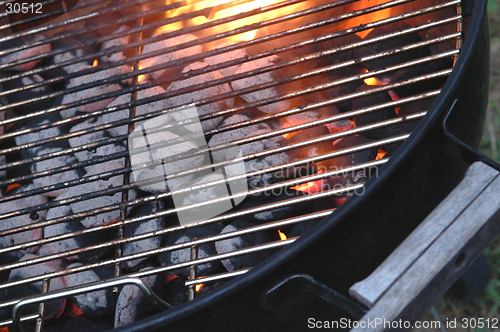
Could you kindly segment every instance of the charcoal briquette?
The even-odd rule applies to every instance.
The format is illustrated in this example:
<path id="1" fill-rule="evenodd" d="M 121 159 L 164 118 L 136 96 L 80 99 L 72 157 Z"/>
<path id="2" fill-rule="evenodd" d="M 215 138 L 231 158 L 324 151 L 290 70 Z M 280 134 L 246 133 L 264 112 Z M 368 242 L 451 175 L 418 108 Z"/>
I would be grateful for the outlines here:
<path id="1" fill-rule="evenodd" d="M 271 237 L 265 232 L 256 232 L 215 242 L 215 246 L 218 254 L 230 253 L 236 250 L 272 242 Z M 276 251 L 273 250 L 264 250 L 264 251 L 242 256 L 238 256 L 222 260 L 222 264 L 228 271 L 232 271 L 246 268 L 253 267 L 270 256 Z M 255 224 L 242 220 L 237 220 L 223 228 L 221 234 L 256 226 Z"/>
<path id="2" fill-rule="evenodd" d="M 22 50 L 0 57 L 0 65 L 8 64 L 24 59 L 41 54 L 48 53 L 51 49 L 51 43 L 42 44 Z M 19 37 L 2 43 L 1 50 L 7 50 L 15 47 L 19 47 L 41 41 L 47 39 L 46 35 L 40 34 L 32 34 L 23 37 Z M 25 71 L 33 69 L 41 60 L 41 59 L 25 63 L 9 68 L 7 70 Z"/>
<path id="3" fill-rule="evenodd" d="M 13 104 L 19 102 L 41 97 L 52 92 L 51 86 L 44 85 L 39 87 L 8 94 L 6 97 L 9 103 Z M 7 81 L 3 83 L 3 90 L 6 92 L 10 90 L 18 89 L 28 85 L 43 82 L 44 78 L 37 74 L 35 74 Z M 24 115 L 33 112 L 33 109 L 41 110 L 49 108 L 53 101 L 52 99 L 45 99 L 37 102 L 19 106 L 12 108 L 17 115 Z"/>

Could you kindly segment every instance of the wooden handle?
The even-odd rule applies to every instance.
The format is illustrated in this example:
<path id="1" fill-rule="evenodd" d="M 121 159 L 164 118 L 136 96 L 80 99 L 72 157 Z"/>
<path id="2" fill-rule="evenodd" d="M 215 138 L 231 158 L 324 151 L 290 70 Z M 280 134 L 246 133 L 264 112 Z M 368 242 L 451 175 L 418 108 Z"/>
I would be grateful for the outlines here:
<path id="1" fill-rule="evenodd" d="M 364 280 L 353 285 L 349 291 L 351 295 L 372 309 L 359 322 L 369 322 L 377 318 L 392 321 L 401 319 L 411 321 L 416 319 L 432 306 L 435 302 L 500 233 L 500 172 L 478 161 L 470 167 L 464 179 L 447 197 L 373 273 Z M 361 325 L 350 331 L 382 331 L 389 330 L 388 325 L 365 328 Z"/>

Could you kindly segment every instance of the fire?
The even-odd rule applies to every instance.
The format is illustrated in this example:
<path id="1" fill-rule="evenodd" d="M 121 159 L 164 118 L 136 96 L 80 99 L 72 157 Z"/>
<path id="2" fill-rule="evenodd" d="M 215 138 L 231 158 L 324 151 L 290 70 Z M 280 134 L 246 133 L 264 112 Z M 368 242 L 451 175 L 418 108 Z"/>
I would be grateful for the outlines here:
<path id="1" fill-rule="evenodd" d="M 316 180 L 318 181 L 313 181 L 302 184 L 297 186 L 291 187 L 291 189 L 308 193 L 309 194 L 314 194 L 322 191 L 324 182 L 326 180 Z M 320 174 L 324 172 L 321 168 L 317 174 Z"/>
<path id="2" fill-rule="evenodd" d="M 391 16 L 391 8 L 389 8 L 359 16 L 348 20 L 339 27 L 342 29 L 346 29 L 355 27 L 369 23 L 381 20 Z M 348 5 L 345 11 L 345 13 L 364 9 L 385 3 L 392 0 L 361 0 Z M 361 38 L 364 39 L 373 29 L 369 29 L 355 33 Z"/>
<path id="3" fill-rule="evenodd" d="M 16 188 L 21 187 L 21 184 L 17 183 L 13 184 L 12 184 L 7 187 L 6 192 L 7 193 L 12 190 Z"/>
<path id="4" fill-rule="evenodd" d="M 196 285 L 195 286 L 195 291 L 197 292 L 201 290 L 204 286 L 204 284 L 198 284 Z"/>
<path id="5" fill-rule="evenodd" d="M 389 152 L 382 148 L 379 148 L 378 151 L 378 153 L 375 160 L 379 160 L 383 158 L 383 157 Z"/>
<path id="6" fill-rule="evenodd" d="M 250 1 L 246 1 L 242 3 L 233 5 L 234 1 L 230 0 L 206 0 L 202 1 L 194 0 L 185 0 L 186 5 L 179 8 L 170 10 L 166 12 L 167 17 L 173 17 L 198 11 L 208 8 L 213 8 L 210 13 L 205 14 L 206 16 L 201 15 L 185 21 L 172 23 L 159 28 L 155 33 L 160 34 L 166 31 L 179 30 L 191 26 L 204 24 L 214 20 L 218 20 L 281 2 L 284 0 L 270 0 L 266 1 L 262 0 Z M 230 22 L 219 26 L 214 33 L 220 33 L 226 31 L 231 31 L 241 27 L 280 16 L 292 13 L 307 8 L 307 4 L 296 4 L 246 18 Z M 232 37 L 233 40 L 240 41 L 248 41 L 254 39 L 258 30 L 252 30 Z M 177 0 L 166 0 L 167 4 L 177 3 Z"/>
<path id="7" fill-rule="evenodd" d="M 96 58 L 93 62 L 92 67 L 96 67 L 98 65 L 98 61 Z"/>
<path id="8" fill-rule="evenodd" d="M 282 128 L 286 128 L 300 124 L 299 122 L 293 120 L 295 119 L 291 118 L 288 118 L 290 119 L 280 119 L 280 122 L 282 126 Z M 301 131 L 299 129 L 299 131 L 288 133 L 282 135 L 283 137 L 289 139 Z M 295 123 L 291 123 L 293 122 L 297 122 Z M 292 122 L 290 122 L 291 120 Z"/>
<path id="9" fill-rule="evenodd" d="M 278 231 L 279 235 L 281 240 L 286 240 L 287 238 L 287 237 L 284 233 L 279 230 Z"/>
<path id="10" fill-rule="evenodd" d="M 2 327 L 4 328 L 0 328 L 0 332 L 9 332 L 9 328 L 7 327 Z"/>
<path id="11" fill-rule="evenodd" d="M 371 78 L 364 79 L 364 83 L 371 86 L 385 86 L 385 85 L 389 84 L 391 79 L 386 77 L 369 77 Z M 367 70 L 365 67 L 364 72 L 367 73 L 369 72 L 368 69 Z"/>

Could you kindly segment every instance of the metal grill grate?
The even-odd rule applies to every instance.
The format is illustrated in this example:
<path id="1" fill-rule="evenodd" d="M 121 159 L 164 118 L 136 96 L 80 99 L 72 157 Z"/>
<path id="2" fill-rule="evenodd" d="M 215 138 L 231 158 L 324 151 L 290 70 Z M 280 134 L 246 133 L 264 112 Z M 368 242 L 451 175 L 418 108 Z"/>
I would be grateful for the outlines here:
<path id="1" fill-rule="evenodd" d="M 123 256 L 122 245 L 218 222 L 229 222 L 242 216 L 353 192 L 363 187 L 363 182 L 292 198 L 276 203 L 263 203 L 259 206 L 242 210 L 233 210 L 194 224 L 175 226 L 127 237 L 124 232 L 124 226 L 156 218 L 174 216 L 182 209 L 199 208 L 219 202 L 218 198 L 180 208 L 172 207 L 131 218 L 127 213 L 128 208 L 154 201 L 171 199 L 172 195 L 222 184 L 229 180 L 238 180 L 298 168 L 352 153 L 396 145 L 407 140 L 409 133 L 392 136 L 318 155 L 308 156 L 220 180 L 166 192 L 130 197 L 128 191 L 150 184 L 165 181 L 164 176 L 136 183 L 129 178 L 133 168 L 127 150 L 28 174 L 20 174 L 13 171 L 38 162 L 127 141 L 136 123 L 180 111 L 192 101 L 140 115 L 135 113 L 138 107 L 207 88 L 266 73 L 288 73 L 271 81 L 195 101 L 196 107 L 230 99 L 271 88 L 280 88 L 283 92 L 254 102 L 241 102 L 229 108 L 200 116 L 201 121 L 230 116 L 282 101 L 293 101 L 290 107 L 271 114 L 260 113 L 245 120 L 206 130 L 203 136 L 208 137 L 261 123 L 279 123 L 289 117 L 439 78 L 445 78 L 451 73 L 453 61 L 446 68 L 382 85 L 325 98 L 321 93 L 352 83 L 445 59 L 454 59 L 458 56 L 463 33 L 460 0 L 446 1 L 424 5 L 422 1 L 394 0 L 360 9 L 353 7 L 360 1 L 308 1 L 290 0 L 259 7 L 223 18 L 209 20 L 216 12 L 253 1 L 235 1 L 221 5 L 196 8 L 197 1 L 168 3 L 156 8 L 149 8 L 150 1 L 130 1 L 120 4 L 89 1 L 81 3 L 64 16 L 39 27 L 7 35 L 8 29 L 37 20 L 30 18 L 0 26 L 0 45 L 21 37 L 45 33 L 49 38 L 23 45 L 0 50 L 1 57 L 38 46 L 128 23 L 128 29 L 60 48 L 0 65 L 5 74 L 0 77 L 2 85 L 37 74 L 46 76 L 52 71 L 119 52 L 129 52 L 123 60 L 101 63 L 93 67 L 0 92 L 0 98 L 7 98 L 35 89 L 66 82 L 74 78 L 125 65 L 133 68 L 129 72 L 2 105 L 0 112 L 6 111 L 7 118 L 0 121 L 6 132 L 0 136 L 0 156 L 7 156 L 7 162 L 0 165 L 0 173 L 5 170 L 9 176 L 0 180 L 4 193 L 8 186 L 29 183 L 34 180 L 114 160 L 123 160 L 123 167 L 28 190 L 0 196 L 0 204 L 11 202 L 121 175 L 121 185 L 11 211 L 0 211 L 0 222 L 13 218 L 96 198 L 122 194 L 119 203 L 0 231 L 2 237 L 119 210 L 120 218 L 111 223 L 7 246 L 0 248 L 1 256 L 64 240 L 117 229 L 115 238 L 98 244 L 21 261 L 7 262 L 0 265 L 0 272 L 65 258 L 106 248 L 117 248 L 114 256 L 86 262 L 80 266 L 0 284 L 0 290 L 106 266 L 114 266 L 115 277 L 95 286 L 110 285 L 123 277 L 142 277 L 163 272 L 174 273 L 182 268 L 191 268 L 190 278 L 186 283 L 192 300 L 195 285 L 228 279 L 247 272 L 249 268 L 197 277 L 196 266 L 209 262 L 283 247 L 294 242 L 298 237 L 279 240 L 222 254 L 197 258 L 196 249 L 203 244 L 266 230 L 274 230 L 308 221 L 318 220 L 336 211 L 333 205 L 316 208 L 314 212 L 235 231 Z M 162 161 L 167 163 L 285 135 L 379 111 L 433 98 L 440 93 L 438 88 L 289 126 L 280 125 L 266 132 L 170 157 Z M 296 142 L 181 171 L 171 176 L 169 180 L 227 165 L 253 160 L 379 129 L 421 119 L 427 113 L 425 108 L 411 115 L 391 118 Z M 137 93 L 153 87 L 269 57 L 275 55 L 282 56 L 282 60 L 262 67 L 144 98 L 137 98 Z M 274 189 L 282 189 L 382 166 L 390 159 L 383 158 L 321 173 L 314 173 L 251 189 L 247 192 L 232 193 L 232 198 L 261 194 Z M 12 144 L 16 137 L 70 125 L 127 109 L 128 117 L 23 144 Z M 147 271 L 121 271 L 122 263 L 185 248 L 192 248 L 191 261 L 156 267 Z M 26 71 L 10 72 L 14 67 L 125 36 L 131 36 L 128 43 L 53 64 L 39 65 Z M 172 68 L 182 68 L 191 63 L 240 49 L 255 50 L 247 56 L 147 82 L 141 81 L 140 76 Z M 125 125 L 127 133 L 40 155 L 23 158 L 19 153 Z M 415 33 L 425 37 L 421 42 L 324 65 L 326 61 L 346 52 Z M 429 46 L 431 55 L 362 72 L 352 72 L 327 80 L 318 79 L 334 72 L 346 73 L 367 63 L 417 49 Z M 63 111 L 120 96 L 130 94 L 130 102 L 33 126 L 28 123 Z M 312 48 L 320 44 L 401 21 L 409 23 L 408 27 L 373 38 L 361 38 L 357 41 L 323 49 Z M 120 89 L 50 108 L 38 109 L 37 103 L 112 83 L 122 85 Z M 206 51 L 142 69 L 141 60 L 200 45 Z M 197 35 L 197 39 L 149 53 L 142 53 L 143 46 L 187 34 Z M 238 20 L 266 14 L 273 15 L 266 19 L 221 31 L 215 29 Z M 255 38 L 217 48 L 212 46 L 252 31 L 257 31 Z M 391 9 L 391 15 L 362 24 L 353 24 L 356 18 L 377 13 Z M 158 148 L 204 137 L 198 133 L 151 145 Z M 183 29 L 152 36 L 151 31 L 162 26 L 181 23 Z M 162 125 L 152 131 L 171 130 L 197 122 L 191 118 L 175 124 Z M 27 115 L 15 114 L 17 108 L 31 105 L 33 109 Z M 175 16 L 152 19 L 152 15 L 163 15 L 166 11 L 180 13 Z M 0 309 L 19 303 L 18 299 L 0 303 Z M 204 24 L 185 23 L 197 17 L 206 18 Z M 40 313 L 22 317 L 21 321 L 39 319 Z M 106 15 L 123 12 L 119 18 L 106 20 Z M 97 19 L 103 22 L 92 26 L 84 23 Z M 12 325 L 12 320 L 0 322 L 0 327 Z M 137 148 L 136 153 L 145 152 L 147 148 Z M 9 15 L 3 13 L 0 18 L 5 20 Z M 290 12 L 286 8 L 299 8 Z M 151 167 L 143 164 L 139 169 Z"/>

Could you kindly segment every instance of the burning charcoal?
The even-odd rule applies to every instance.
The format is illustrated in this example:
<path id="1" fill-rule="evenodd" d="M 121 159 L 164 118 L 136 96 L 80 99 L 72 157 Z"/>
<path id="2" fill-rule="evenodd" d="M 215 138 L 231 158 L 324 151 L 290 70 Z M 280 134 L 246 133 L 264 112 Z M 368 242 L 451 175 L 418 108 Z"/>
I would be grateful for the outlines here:
<path id="1" fill-rule="evenodd" d="M 295 225 L 288 234 L 288 237 L 291 238 L 299 236 L 301 236 L 308 230 L 317 224 L 320 221 L 308 221 L 306 222 L 300 223 Z"/>
<path id="2" fill-rule="evenodd" d="M 257 75 L 253 75 L 243 79 L 232 81 L 231 86 L 235 91 L 274 81 L 277 79 L 276 74 L 272 72 L 267 72 Z M 270 56 L 241 64 L 235 74 L 238 74 L 270 66 L 279 61 L 278 56 Z M 278 91 L 273 87 L 262 90 L 259 90 L 251 93 L 245 94 L 241 96 L 244 100 L 250 103 L 278 96 Z M 275 113 L 286 110 L 290 107 L 290 103 L 287 100 L 257 107 L 260 110 L 266 113 Z"/>
<path id="3" fill-rule="evenodd" d="M 121 66 L 98 71 L 94 73 L 76 77 L 69 80 L 67 87 L 67 89 L 80 86 L 84 84 L 95 82 L 125 74 L 131 70 L 128 66 L 123 65 Z M 67 104 L 79 101 L 120 90 L 121 86 L 115 83 L 105 83 L 97 86 L 71 93 L 67 94 L 63 97 L 62 104 Z M 87 104 L 81 105 L 75 107 L 76 111 L 85 112 L 93 112 L 107 107 L 117 96 L 112 97 Z M 87 69 L 92 67 L 87 65 Z"/>
<path id="4" fill-rule="evenodd" d="M 82 169 L 74 169 L 67 171 L 36 178 L 32 181 L 36 187 L 40 188 L 66 182 L 77 179 L 85 173 Z M 31 165 L 31 172 L 33 173 L 42 172 L 61 167 L 68 166 L 77 162 L 77 159 L 72 155 L 68 154 L 36 162 Z M 43 148 L 37 152 L 37 156 L 49 155 L 64 149 L 63 147 L 50 147 L 48 148 Z M 55 197 L 61 194 L 65 189 L 58 189 L 46 193 L 46 196 Z"/>
<path id="5" fill-rule="evenodd" d="M 242 219 L 259 224 L 288 218 L 302 214 L 306 214 L 312 212 L 314 208 L 314 202 L 310 201 L 306 202 L 295 203 L 288 206 L 284 206 L 270 210 L 253 214 L 246 214 L 241 217 Z M 272 193 L 274 195 L 264 202 L 267 204 L 273 204 L 285 201 L 286 200 L 296 198 L 304 195 L 305 193 L 291 189 L 284 188 L 276 193 L 274 189 Z M 261 200 L 247 199 L 240 207 L 240 209 L 244 210 L 257 207 L 262 206 L 263 202 Z"/>
<path id="6" fill-rule="evenodd" d="M 272 242 L 271 237 L 265 232 L 259 232 L 257 233 L 252 233 L 215 242 L 215 246 L 218 254 L 222 254 L 232 252 L 236 250 Z M 228 271 L 232 271 L 250 267 L 253 267 L 273 254 L 273 250 L 266 250 L 260 252 L 248 255 L 238 256 L 222 260 L 222 264 Z M 222 234 L 255 226 L 255 224 L 241 220 L 237 220 L 226 226 L 221 233 Z"/>
<path id="7" fill-rule="evenodd" d="M 73 296 L 71 298 L 77 307 L 86 315 L 93 317 L 100 317 L 112 313 L 116 304 L 116 298 L 111 289 L 107 288 L 102 290 Z M 63 277 L 67 288 L 82 285 L 89 283 L 96 282 L 106 278 L 102 277 L 97 273 L 92 270 L 88 270 L 81 272 L 67 275 Z M 80 263 L 74 263 L 67 266 L 67 269 L 78 267 L 83 265 Z M 108 269 L 107 277 L 112 277 L 113 273 L 112 269 Z"/>
<path id="8" fill-rule="evenodd" d="M 169 98 L 169 106 L 172 107 L 199 101 L 216 96 L 231 92 L 231 87 L 226 83 L 219 85 L 203 89 L 198 89 L 192 92 Z M 214 71 L 191 77 L 187 79 L 173 82 L 166 91 L 169 92 L 212 81 L 223 78 L 222 74 L 217 71 Z M 199 116 L 206 115 L 225 110 L 232 107 L 234 100 L 231 98 L 196 107 Z M 213 129 L 222 121 L 222 117 L 218 117 L 207 120 L 201 122 L 204 132 Z M 196 62 L 185 67 L 182 71 L 184 73 L 193 70 L 204 68 L 209 65 L 201 62 Z M 190 117 L 184 112 L 174 112 L 170 114 L 177 122 Z M 195 126 L 187 126 L 185 127 L 194 132 L 196 131 Z"/>
<path id="9" fill-rule="evenodd" d="M 31 214 L 26 214 L 5 219 L 0 222 L 0 230 L 2 231 L 29 225 L 33 223 L 44 221 L 47 214 L 47 210 L 41 210 Z M 48 203 L 48 199 L 42 195 L 34 195 L 29 197 L 8 201 L 0 204 L 0 210 L 3 213 L 7 213 L 39 205 Z M 28 242 L 37 240 L 43 238 L 43 233 L 42 229 L 38 228 L 30 230 L 0 237 L 0 247 L 3 248 Z M 17 260 L 21 258 L 21 256 L 27 253 L 33 253 L 37 251 L 39 247 L 31 247 L 24 250 L 17 251 L 2 255 L 4 259 Z M 29 184 L 12 193 L 29 191 L 35 189 L 34 184 Z"/>
<path id="10" fill-rule="evenodd" d="M 350 34 L 343 36 L 329 39 L 323 42 L 313 44 L 314 52 L 321 52 L 334 50 L 338 48 L 360 42 L 361 38 L 355 34 Z M 349 49 L 339 52 L 337 52 L 332 55 L 318 59 L 319 63 L 319 66 L 323 67 L 347 61 L 351 60 L 355 58 L 353 49 Z M 352 65 L 346 68 L 336 71 L 329 75 L 350 76 L 356 74 Z"/>
<path id="11" fill-rule="evenodd" d="M 119 175 L 111 177 L 107 180 L 100 180 L 86 183 L 67 189 L 70 194 L 70 197 L 86 194 L 123 185 L 123 175 Z M 70 205 L 73 213 L 80 213 L 86 211 L 100 208 L 105 206 L 114 205 L 120 202 L 122 195 L 120 191 L 111 196 L 107 195 L 95 198 L 75 202 Z M 97 226 L 101 226 L 106 223 L 109 223 L 118 218 L 120 218 L 120 209 L 110 211 L 96 215 L 90 216 L 81 221 L 82 225 L 88 228 Z M 89 176 L 120 169 L 123 167 L 119 163 L 113 162 L 109 162 L 104 164 L 96 164 L 85 176 Z M 129 199 L 134 199 L 136 196 L 136 191 L 132 189 L 129 193 Z"/>
<path id="12" fill-rule="evenodd" d="M 415 43 L 422 42 L 422 38 L 416 32 L 374 43 L 354 50 L 355 58 L 367 56 L 377 53 L 403 47 Z M 370 70 L 374 70 L 392 65 L 410 61 L 430 55 L 430 51 L 428 47 L 424 46 L 408 51 L 402 52 L 364 63 L 363 65 Z M 367 40 L 382 36 L 392 32 L 404 30 L 410 28 L 408 24 L 402 21 L 389 24 L 374 28 L 365 38 Z"/>
<path id="13" fill-rule="evenodd" d="M 163 218 L 155 218 L 146 221 L 130 224 L 125 227 L 125 236 L 126 238 L 144 233 L 153 232 L 164 228 Z M 123 249 L 123 255 L 126 256 L 154 249 L 159 248 L 161 243 L 161 237 L 153 237 L 146 239 L 124 244 Z M 138 217 L 162 211 L 165 207 L 161 201 L 154 201 L 149 203 L 135 207 L 128 217 L 131 218 Z M 125 262 L 124 265 L 129 268 L 134 267 L 147 258 L 142 258 Z"/>
<path id="14" fill-rule="evenodd" d="M 33 47 L 22 50 L 0 57 L 0 63 L 2 65 L 11 63 L 34 56 L 48 52 L 51 50 L 51 45 L 48 43 Z M 35 34 L 33 35 L 29 35 L 22 38 L 20 37 L 14 39 L 6 42 L 3 42 L 0 48 L 2 51 L 21 46 L 26 45 L 37 42 L 47 39 L 47 37 L 41 34 Z M 29 70 L 35 67 L 37 63 L 41 61 L 41 59 L 37 60 L 15 66 L 7 69 L 9 70 L 24 71 Z"/>
<path id="15" fill-rule="evenodd" d="M 348 120 L 339 120 L 325 125 L 328 129 L 330 133 L 334 133 L 341 132 L 347 130 L 354 128 L 353 127 L 352 123 Z"/>
<path id="16" fill-rule="evenodd" d="M 331 140 L 329 141 L 324 141 L 320 143 L 313 144 L 302 148 L 292 150 L 288 153 L 292 159 L 299 159 L 312 157 L 324 154 L 330 152 L 331 148 Z M 319 126 L 317 127 L 309 128 L 300 131 L 291 137 L 289 139 L 290 144 L 299 142 L 303 141 L 307 141 L 326 135 L 330 134 L 328 127 L 324 126 Z"/>
<path id="17" fill-rule="evenodd" d="M 149 302 L 143 292 L 134 285 L 125 285 L 122 289 L 118 298 L 116 306 L 115 314 L 114 327 L 124 326 L 138 320 L 146 317 L 156 310 L 154 305 Z M 162 294 L 164 290 L 164 280 L 163 275 L 159 274 L 153 275 L 141 278 L 156 294 Z M 153 268 L 147 267 L 139 271 L 146 271 Z"/>
<path id="18" fill-rule="evenodd" d="M 31 265 L 15 269 L 12 270 L 9 277 L 9 282 L 20 280 L 42 275 L 48 273 L 57 272 L 48 262 L 32 265 Z M 45 319 L 59 318 L 65 308 L 66 300 L 64 299 L 57 299 L 59 300 L 50 301 L 46 303 Z M 49 291 L 54 291 L 65 288 L 63 277 L 58 277 L 50 279 Z M 41 292 L 42 282 L 33 283 L 28 286 L 18 286 L 14 288 L 27 288 L 29 293 L 29 287 L 35 287 L 39 293 Z M 24 261 L 37 258 L 38 256 L 31 254 L 27 254 L 19 261 Z M 10 293 L 10 290 L 6 291 Z"/>
<path id="19" fill-rule="evenodd" d="M 433 73 L 444 69 L 451 68 L 453 64 L 451 59 L 440 59 L 440 60 L 428 62 L 426 63 L 410 67 L 396 72 L 392 77 L 390 83 L 393 83 L 410 79 L 416 77 Z M 401 98 L 429 91 L 434 89 L 438 89 L 446 80 L 446 76 L 433 79 L 427 79 L 418 83 L 414 83 L 402 86 L 393 90 Z"/>
<path id="20" fill-rule="evenodd" d="M 396 117 L 396 113 L 394 107 L 390 107 L 382 110 L 371 112 L 354 118 L 354 120 L 356 127 L 367 125 L 386 120 Z M 389 102 L 393 100 L 387 91 L 373 94 L 353 100 L 352 105 L 354 110 L 360 109 Z M 366 132 L 365 135 L 370 138 L 379 139 L 386 137 L 386 128 L 380 128 Z M 374 88 L 373 87 L 363 84 L 356 92 L 367 91 Z"/>
<path id="21" fill-rule="evenodd" d="M 168 108 L 168 103 L 166 99 L 160 99 L 160 100 L 140 105 L 136 107 L 136 116 L 143 115 L 164 110 Z M 114 112 L 102 114 L 103 122 L 105 123 L 109 123 L 120 120 L 129 118 L 129 109 L 127 108 Z M 148 98 L 165 93 L 165 90 L 159 86 L 155 86 L 150 88 L 137 91 L 137 100 Z M 128 126 L 126 125 L 110 128 L 108 130 L 109 134 L 114 137 L 128 134 Z M 130 94 L 125 95 L 121 95 L 107 106 L 110 107 L 121 105 L 131 102 Z M 146 121 L 139 121 L 135 123 L 136 128 Z"/>
<path id="22" fill-rule="evenodd" d="M 57 65 L 63 62 L 75 59 L 95 53 L 97 50 L 97 45 L 84 45 L 81 41 L 75 38 L 81 37 L 79 38 L 81 39 L 85 38 L 79 35 L 74 37 L 68 37 L 51 42 L 52 48 L 54 50 L 78 46 L 79 48 L 54 55 L 54 56 L 44 60 L 44 65 Z M 92 60 L 85 60 L 62 67 L 54 68 L 48 71 L 48 75 L 54 78 L 57 77 L 63 77 L 69 74 L 77 72 L 86 69 L 92 64 Z"/>
<path id="23" fill-rule="evenodd" d="M 165 144 L 170 141 L 180 136 L 167 131 L 161 131 L 159 132 L 147 134 L 147 140 L 143 137 L 129 139 L 129 149 L 136 149 L 156 144 L 163 143 L 163 146 L 145 152 L 137 153 L 131 153 L 131 159 L 132 165 L 136 165 L 149 164 L 199 148 L 193 141 L 186 141 L 175 144 Z M 145 168 L 134 170 L 132 174 L 136 182 L 154 179 L 167 175 L 175 174 L 183 170 L 186 170 L 203 165 L 204 155 L 197 155 L 192 157 L 182 159 L 178 161 L 159 163 L 154 167 Z M 156 183 L 145 185 L 141 185 L 141 189 L 151 192 L 162 192 L 179 188 L 185 183 L 193 178 L 193 175 L 188 175 L 171 179 L 167 181 L 160 181 Z M 162 126 L 161 119 L 152 119 L 153 120 L 146 123 Z"/>
<path id="24" fill-rule="evenodd" d="M 114 47 L 125 45 L 129 44 L 129 37 L 130 36 L 126 35 L 121 37 L 103 42 L 101 46 L 101 51 Z M 116 53 L 103 55 L 101 57 L 102 62 L 114 62 L 119 61 L 125 59 L 124 50 Z M 129 30 L 128 26 L 122 26 L 115 32 L 118 33 Z"/>
<path id="25" fill-rule="evenodd" d="M 74 153 L 76 158 L 81 162 L 93 159 L 100 156 L 106 156 L 123 151 L 127 148 L 118 142 L 106 145 L 100 146 L 94 150 L 82 150 Z M 73 137 L 68 139 L 69 144 L 73 148 L 102 140 L 111 137 L 105 129 L 100 131 L 97 131 L 84 135 Z M 102 116 L 96 118 L 92 118 L 78 124 L 71 128 L 70 132 L 76 132 L 105 124 Z M 123 157 L 122 159 L 112 161 L 122 164 L 122 168 L 125 161 Z M 87 172 L 94 166 L 93 165 L 84 167 Z"/>
<path id="26" fill-rule="evenodd" d="M 210 65 L 214 65 L 227 62 L 232 60 L 244 58 L 248 57 L 247 51 L 243 48 L 235 49 L 235 50 L 208 57 L 204 59 L 204 62 Z M 228 67 L 217 70 L 225 77 L 233 76 L 239 67 L 239 64 L 238 65 Z M 226 47 L 233 44 L 228 42 L 218 45 L 214 49 Z"/>
<path id="27" fill-rule="evenodd" d="M 223 228 L 222 223 L 216 223 L 178 231 L 167 235 L 164 240 L 163 246 L 169 246 L 207 237 L 219 234 Z M 191 250 L 189 246 L 186 248 L 160 254 L 158 258 L 162 266 L 184 263 L 190 261 L 190 254 Z M 197 276 L 203 276 L 214 273 L 221 264 L 217 261 L 214 261 L 197 266 Z M 198 247 L 198 258 L 208 257 L 216 254 L 214 243 L 210 241 L 210 243 L 203 244 Z M 187 266 L 186 268 L 175 270 L 176 275 L 186 277 L 189 275 L 189 269 Z"/>
<path id="28" fill-rule="evenodd" d="M 45 244 L 41 246 L 37 253 L 40 256 L 46 256 L 56 253 L 60 253 L 76 249 L 92 246 L 104 241 L 109 238 L 110 233 L 101 231 L 100 232 L 79 236 L 75 236 L 62 240 Z M 84 230 L 85 228 L 78 219 L 66 222 L 59 223 L 44 227 L 44 237 L 47 238 L 60 235 Z M 74 213 L 70 206 L 64 205 L 50 208 L 47 214 L 47 220 L 70 216 Z M 77 255 L 66 257 L 69 260 L 80 260 L 85 261 L 98 258 L 107 251 L 104 249 L 99 249 L 77 254 Z M 67 190 L 57 197 L 55 201 L 63 200 L 72 197 L 75 193 L 71 190 Z"/>
<path id="29" fill-rule="evenodd" d="M 15 141 L 18 146 L 43 140 L 48 138 L 57 137 L 66 134 L 69 129 L 67 126 L 50 126 L 50 128 L 39 131 L 35 131 L 15 137 Z M 48 115 L 33 119 L 25 124 L 21 127 L 15 129 L 21 129 L 32 128 L 43 125 L 49 125 L 62 119 L 58 113 L 50 113 Z M 64 146 L 59 143 L 55 143 L 49 145 L 39 146 L 27 149 L 24 149 L 20 151 L 22 158 L 30 158 L 36 156 L 41 149 L 49 147 L 57 147 Z"/>
<path id="30" fill-rule="evenodd" d="M 143 69 L 177 60 L 180 59 L 198 54 L 202 52 L 202 45 L 196 45 L 168 53 L 155 56 L 145 59 L 141 61 L 141 68 Z M 178 36 L 152 43 L 148 43 L 143 46 L 142 54 L 145 54 L 190 42 L 195 40 L 198 38 L 191 34 L 186 34 Z M 169 76 L 177 74 L 175 67 L 168 67 L 170 68 L 161 69 L 147 74 L 147 78 L 152 81 L 158 80 L 163 76 Z M 161 34 L 171 32 L 173 31 L 165 31 Z"/>
<path id="31" fill-rule="evenodd" d="M 350 83 L 346 83 L 323 91 L 322 94 L 324 96 L 324 100 L 328 100 L 336 98 L 347 95 L 353 93 L 362 85 L 363 81 L 355 81 Z M 353 109 L 352 105 L 352 101 L 350 98 L 349 100 L 338 102 L 335 105 L 340 112 L 347 112 Z M 337 81 L 345 78 L 346 77 L 334 75 L 326 74 L 318 78 L 319 82 L 323 83 L 327 83 Z M 356 69 L 356 76 L 364 72 L 364 71 Z"/>
<path id="32" fill-rule="evenodd" d="M 14 287 L 2 290 L 0 290 L 0 301 L 3 303 L 11 300 L 18 299 L 25 297 L 32 296 L 36 295 L 40 293 L 40 289 L 30 284 L 28 285 Z M 11 306 L 6 308 L 0 309 L 0 320 L 6 320 L 12 318 L 12 310 Z M 27 306 L 23 311 L 23 315 L 34 314 L 38 312 L 38 306 Z M 54 308 L 57 312 L 58 308 L 51 306 L 51 315 L 55 314 L 54 313 Z"/>
<path id="33" fill-rule="evenodd" d="M 187 297 L 188 287 L 185 286 L 185 279 L 181 277 L 173 276 L 173 279 L 172 279 L 166 283 L 163 298 L 164 300 L 173 306 L 176 306 L 181 304 L 187 302 L 188 298 Z"/>
<path id="34" fill-rule="evenodd" d="M 51 86 L 43 86 L 27 90 L 7 95 L 7 99 L 11 104 L 43 96 L 52 92 Z M 44 81 L 44 80 L 40 75 L 36 74 L 8 81 L 3 83 L 3 90 L 6 91 L 21 88 L 25 86 Z M 18 106 L 13 109 L 17 116 L 24 115 L 33 112 L 34 109 L 39 110 L 49 108 L 53 101 L 52 99 L 46 99 L 39 102 L 31 103 L 26 105 Z"/>

